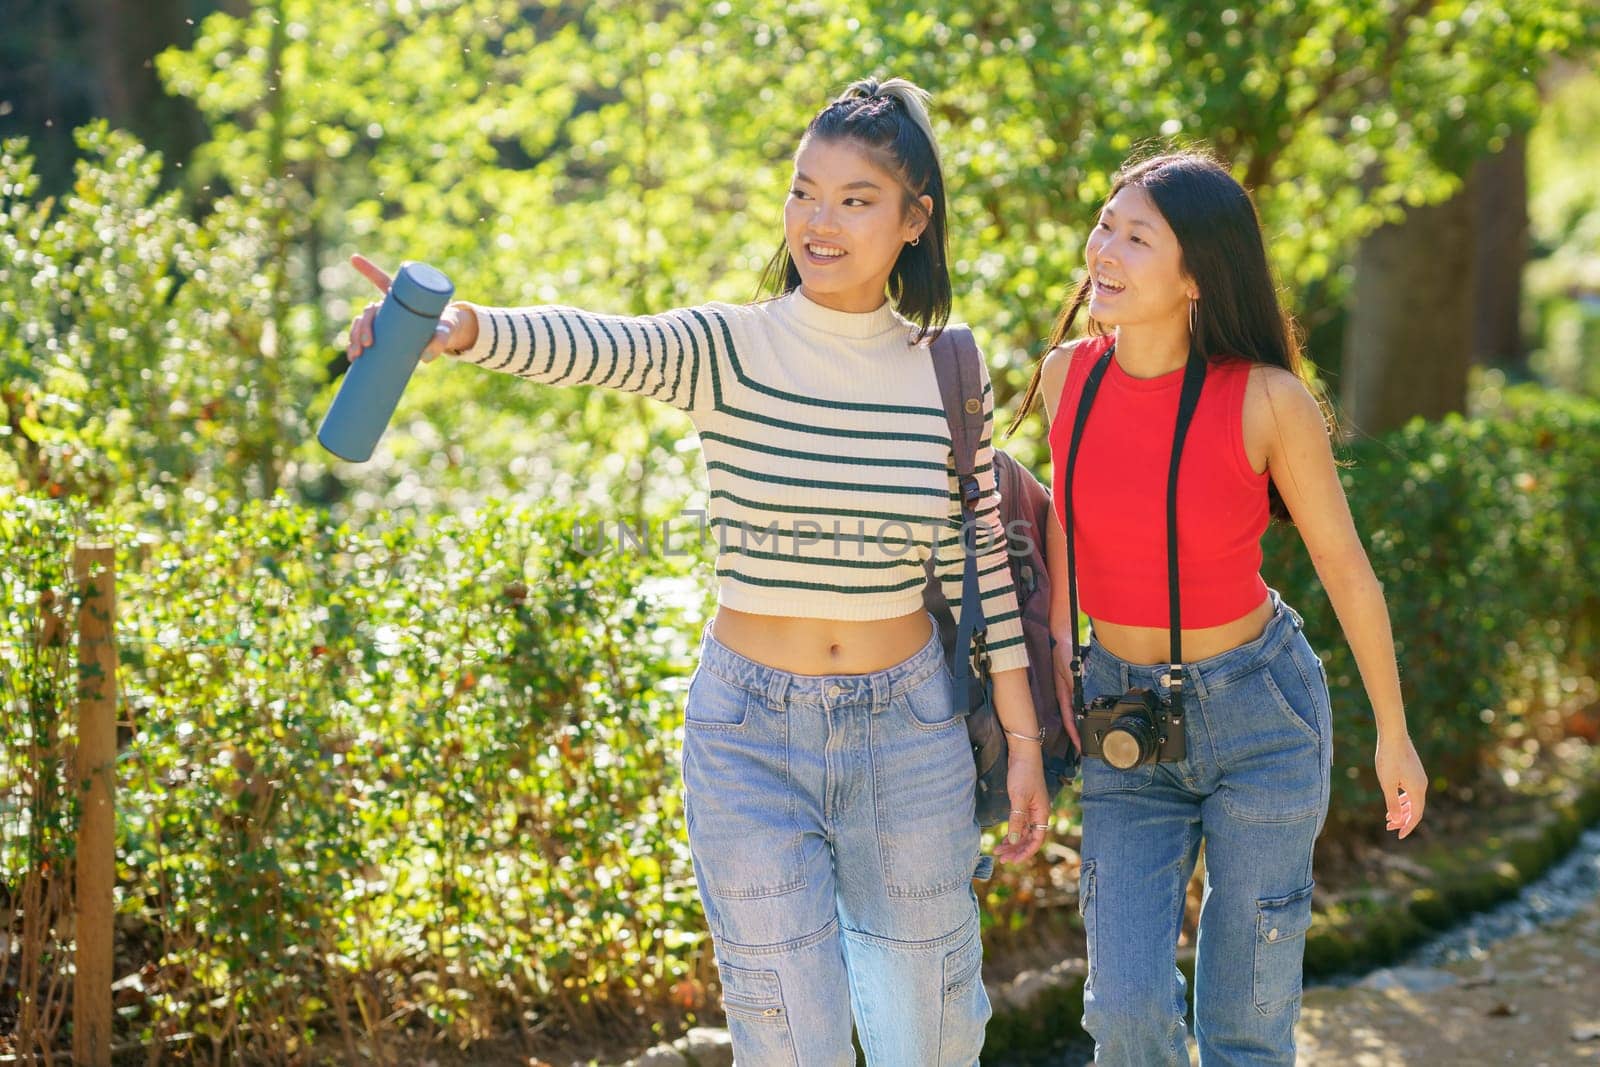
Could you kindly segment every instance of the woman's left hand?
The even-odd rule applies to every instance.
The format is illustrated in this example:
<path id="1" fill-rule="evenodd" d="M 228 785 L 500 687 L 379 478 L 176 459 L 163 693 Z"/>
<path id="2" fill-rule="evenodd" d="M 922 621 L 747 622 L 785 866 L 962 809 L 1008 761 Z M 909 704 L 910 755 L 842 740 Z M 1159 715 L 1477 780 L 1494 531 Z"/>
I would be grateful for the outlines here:
<path id="1" fill-rule="evenodd" d="M 1036 744 L 1012 741 L 1009 746 L 1007 784 L 1011 810 L 1006 833 L 994 853 L 999 862 L 1020 863 L 1030 858 L 1042 844 L 1050 824 L 1050 802 L 1044 779 L 1041 747 Z"/>
<path id="2" fill-rule="evenodd" d="M 1426 774 L 1409 735 L 1403 735 L 1390 739 L 1380 737 L 1375 758 L 1375 768 L 1386 806 L 1386 829 L 1397 832 L 1400 839 L 1407 837 L 1422 820 L 1428 782 Z"/>

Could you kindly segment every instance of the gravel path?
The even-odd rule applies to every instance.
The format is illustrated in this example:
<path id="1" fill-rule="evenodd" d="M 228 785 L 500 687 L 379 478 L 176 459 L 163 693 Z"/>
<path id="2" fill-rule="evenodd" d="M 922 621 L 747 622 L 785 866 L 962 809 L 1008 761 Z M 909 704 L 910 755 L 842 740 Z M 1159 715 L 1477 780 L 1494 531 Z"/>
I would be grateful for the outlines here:
<path id="1" fill-rule="evenodd" d="M 1315 1067 L 1467 1067 L 1501 1064 L 1543 1067 L 1600 1066 L 1600 898 L 1595 898 L 1569 918 L 1495 943 L 1477 957 L 1434 967 L 1409 966 L 1381 969 L 1346 987 L 1319 986 L 1306 992 L 1299 1029 L 1299 1064 Z M 1092 1046 L 1076 1045 L 1054 1061 L 1055 1067 L 1082 1067 L 1092 1062 Z"/>
<path id="2" fill-rule="evenodd" d="M 1353 987 L 1313 989 L 1306 994 L 1300 1027 L 1301 1063 L 1371 1067 L 1394 1065 L 1519 1064 L 1529 1067 L 1581 1064 L 1600 1065 L 1600 902 L 1597 898 L 1568 920 L 1494 944 L 1483 957 L 1434 968 L 1400 968 L 1375 972 Z"/>

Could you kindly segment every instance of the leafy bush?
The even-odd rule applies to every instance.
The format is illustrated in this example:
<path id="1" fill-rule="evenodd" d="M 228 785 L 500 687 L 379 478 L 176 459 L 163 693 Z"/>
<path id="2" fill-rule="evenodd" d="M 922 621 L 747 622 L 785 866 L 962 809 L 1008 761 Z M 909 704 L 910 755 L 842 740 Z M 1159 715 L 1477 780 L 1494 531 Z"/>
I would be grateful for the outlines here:
<path id="1" fill-rule="evenodd" d="M 61 198 L 37 198 L 38 182 L 25 140 L 7 140 L 0 148 L 0 484 L 16 484 L 57 497 L 73 496 L 101 504 L 136 504 L 153 516 L 175 513 L 185 491 L 268 494 L 279 477 L 284 433 L 304 437 L 299 405 L 282 397 L 308 394 L 306 378 L 276 352 L 265 266 L 273 248 L 262 218 L 269 215 L 271 196 L 247 191 L 217 202 L 203 223 L 192 222 L 180 193 L 158 191 L 161 160 L 128 134 L 97 122 L 76 131 L 81 159 L 72 190 Z"/>
<path id="2" fill-rule="evenodd" d="M 143 995 L 134 1016 L 145 1040 L 189 1030 L 251 1062 L 273 1061 L 325 1025 L 366 1042 L 413 1025 L 467 1039 L 507 1030 L 598 1025 L 709 977 L 675 781 L 683 674 L 691 649 L 686 615 L 705 612 L 701 583 L 670 562 L 614 552 L 592 557 L 572 534 L 572 515 L 529 516 L 500 508 L 430 526 L 401 522 L 367 532 L 330 526 L 308 511 L 276 501 L 224 517 L 202 510 L 162 539 L 125 537 L 119 565 L 121 684 L 132 728 L 120 775 L 121 909 Z M 7 539 L 4 558 L 28 556 L 33 541 Z M 0 504 L 7 515 L 34 504 L 13 499 Z"/>
<path id="3" fill-rule="evenodd" d="M 71 991 L 73 887 L 80 804 L 67 757 L 77 742 L 72 704 L 76 639 L 71 622 L 77 613 L 73 577 L 73 545 L 86 531 L 83 509 L 54 501 L 23 499 L 0 507 L 0 676 L 0 917 L 0 1052 L 22 1056 L 50 1053 L 66 1038 L 63 1023 Z M 8 546 L 25 546 L 27 551 L 6 551 Z"/>
<path id="4" fill-rule="evenodd" d="M 1466 784 L 1489 759 L 1540 670 L 1552 664 L 1593 666 L 1600 613 L 1600 556 L 1592 533 L 1600 524 L 1600 406 L 1526 387 L 1505 392 L 1486 417 L 1412 423 L 1395 433 L 1354 446 L 1342 476 L 1353 515 L 1385 593 L 1392 621 L 1410 730 L 1437 789 Z M 1352 655 L 1298 536 L 1291 529 L 1274 527 L 1267 540 L 1264 574 L 1306 618 L 1307 635 L 1327 665 L 1335 713 L 1336 774 L 1329 833 L 1354 833 L 1356 825 L 1373 824 L 1378 798 L 1370 760 L 1377 735 Z"/>

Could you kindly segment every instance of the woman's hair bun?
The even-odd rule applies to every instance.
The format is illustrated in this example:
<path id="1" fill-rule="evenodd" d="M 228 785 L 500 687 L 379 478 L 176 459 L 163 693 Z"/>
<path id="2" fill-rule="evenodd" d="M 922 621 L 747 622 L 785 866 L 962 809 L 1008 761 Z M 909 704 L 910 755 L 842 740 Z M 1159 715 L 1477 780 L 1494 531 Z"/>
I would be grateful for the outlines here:
<path id="1" fill-rule="evenodd" d="M 882 81 L 869 77 L 854 82 L 837 98 L 836 102 L 885 99 L 897 103 L 921 130 L 933 151 L 937 163 L 942 167 L 938 144 L 934 136 L 928 110 L 928 103 L 931 98 L 927 91 L 906 79 L 895 77 Z"/>

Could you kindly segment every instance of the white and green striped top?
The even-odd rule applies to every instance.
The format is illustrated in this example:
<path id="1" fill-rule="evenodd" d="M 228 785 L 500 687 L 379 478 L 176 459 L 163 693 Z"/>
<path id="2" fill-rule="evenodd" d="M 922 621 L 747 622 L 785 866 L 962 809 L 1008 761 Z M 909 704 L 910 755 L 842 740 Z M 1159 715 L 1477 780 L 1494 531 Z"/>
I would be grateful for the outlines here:
<path id="1" fill-rule="evenodd" d="M 929 551 L 952 611 L 960 611 L 962 566 L 959 538 L 961 516 L 948 427 L 927 345 L 913 345 L 914 328 L 887 304 L 868 314 L 826 309 L 797 292 L 751 305 L 708 304 L 639 318 L 602 315 L 559 306 L 500 308 L 471 305 L 480 320 L 477 342 L 456 359 L 552 385 L 599 385 L 664 401 L 688 413 L 699 432 L 710 484 L 709 527 L 717 540 L 718 602 L 743 612 L 860 621 L 895 617 L 920 610 Z M 1000 526 L 992 461 L 993 393 L 987 378 L 982 385 L 985 423 L 975 470 L 982 486 L 980 583 L 993 671 L 1026 666 L 1021 624 Z"/>

